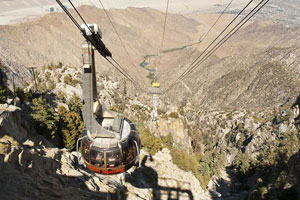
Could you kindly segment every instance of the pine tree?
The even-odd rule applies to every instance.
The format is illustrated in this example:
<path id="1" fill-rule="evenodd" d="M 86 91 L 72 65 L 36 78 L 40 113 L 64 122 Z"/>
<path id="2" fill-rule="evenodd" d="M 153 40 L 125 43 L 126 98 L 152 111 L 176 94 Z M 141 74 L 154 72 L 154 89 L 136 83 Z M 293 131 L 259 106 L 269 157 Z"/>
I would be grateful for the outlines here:
<path id="1" fill-rule="evenodd" d="M 9 89 L 4 85 L 0 83 L 0 103 L 5 103 L 7 98 L 9 97 L 11 93 Z"/>
<path id="2" fill-rule="evenodd" d="M 33 99 L 33 102 L 34 106 L 32 107 L 33 111 L 32 116 L 35 121 L 35 127 L 38 133 L 44 136 L 48 139 L 54 139 L 56 135 L 58 122 L 59 118 L 56 114 L 53 108 L 45 102 L 45 100 L 41 97 L 37 99 Z"/>
<path id="3" fill-rule="evenodd" d="M 65 147 L 71 150 L 72 150 L 75 148 L 77 139 L 80 137 L 83 126 L 83 123 L 80 117 L 76 112 L 72 111 L 67 111 L 67 109 L 62 106 L 61 105 L 58 109 L 58 111 L 60 118 L 60 131 L 62 135 L 62 139 Z"/>
<path id="4" fill-rule="evenodd" d="M 7 78 L 5 73 L 3 71 L 3 67 L 0 63 L 0 103 L 5 103 L 7 99 L 11 94 L 11 92 L 8 88 L 6 84 L 6 78 Z"/>
<path id="5" fill-rule="evenodd" d="M 82 105 L 80 97 L 74 93 L 73 94 L 68 102 L 68 106 L 70 111 L 76 112 L 81 118 L 82 114 Z"/>

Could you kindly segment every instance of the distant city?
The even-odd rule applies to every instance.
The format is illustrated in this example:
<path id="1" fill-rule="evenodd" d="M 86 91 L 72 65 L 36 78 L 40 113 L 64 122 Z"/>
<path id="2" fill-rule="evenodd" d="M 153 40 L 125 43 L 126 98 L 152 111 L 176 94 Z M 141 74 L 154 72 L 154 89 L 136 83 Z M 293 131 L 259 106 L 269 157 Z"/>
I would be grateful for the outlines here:
<path id="1" fill-rule="evenodd" d="M 261 18 L 269 19 L 278 24 L 281 24 L 287 26 L 299 26 L 300 24 L 300 1 L 298 0 L 272 0 L 256 15 L 256 19 L 263 19 Z M 242 8 L 233 7 L 226 12 L 228 14 L 237 14 Z M 216 7 L 220 7 L 220 5 L 215 5 Z"/>

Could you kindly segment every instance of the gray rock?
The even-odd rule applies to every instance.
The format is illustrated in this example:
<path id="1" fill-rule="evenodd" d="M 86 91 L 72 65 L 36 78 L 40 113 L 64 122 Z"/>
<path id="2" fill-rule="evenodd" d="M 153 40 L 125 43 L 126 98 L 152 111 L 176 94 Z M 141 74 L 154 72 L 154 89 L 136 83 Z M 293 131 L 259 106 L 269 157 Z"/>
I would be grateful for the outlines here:
<path id="1" fill-rule="evenodd" d="M 10 106 L 4 110 L 0 115 L 0 135 L 8 135 L 13 137 L 17 140 L 19 141 L 23 140 L 28 137 L 26 136 L 28 135 L 26 130 L 23 127 L 24 119 L 22 115 L 22 111 L 20 108 L 12 106 Z"/>

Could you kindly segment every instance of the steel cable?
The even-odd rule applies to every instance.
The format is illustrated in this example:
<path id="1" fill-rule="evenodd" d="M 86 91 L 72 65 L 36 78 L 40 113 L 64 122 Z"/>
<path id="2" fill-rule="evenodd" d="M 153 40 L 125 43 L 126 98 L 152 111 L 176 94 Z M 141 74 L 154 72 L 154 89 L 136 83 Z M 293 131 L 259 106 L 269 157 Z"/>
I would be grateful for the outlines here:
<path id="1" fill-rule="evenodd" d="M 231 25 L 246 9 L 254 0 L 250 0 L 247 4 L 235 17 L 223 30 L 210 44 L 190 65 L 189 66 L 176 81 L 177 82 L 184 74 L 188 72 L 189 68 L 193 66 L 194 64 L 195 63 L 196 63 L 198 59 L 200 59 L 203 54 L 204 56 L 204 52 L 205 54 L 206 52 L 219 38 Z"/>
<path id="2" fill-rule="evenodd" d="M 169 0 L 167 0 L 167 4 L 165 14 L 163 29 L 162 38 L 159 52 L 158 53 L 159 58 L 158 65 L 156 68 L 155 75 L 155 81 L 158 81 L 158 67 L 160 66 L 161 62 L 161 60 L 162 56 L 160 55 L 162 52 L 164 43 L 165 35 L 166 26 L 168 13 L 169 4 Z"/>
<path id="3" fill-rule="evenodd" d="M 262 5 L 261 4 L 266 0 L 262 0 L 257 6 L 240 21 L 231 31 L 208 52 L 202 59 L 197 62 L 185 76 L 187 76 L 190 74 L 199 66 L 209 57 L 217 50 L 229 39 L 239 30 L 258 12 L 261 9 L 270 1 L 268 0 Z M 258 7 L 261 5 L 261 6 L 259 9 Z"/>
<path id="4" fill-rule="evenodd" d="M 56 0 L 56 1 L 64 11 L 69 17 L 74 24 L 76 27 L 77 25 L 77 27 L 80 31 L 81 33 L 82 31 L 80 25 L 78 23 L 70 13 L 60 1 L 61 0 Z"/>
<path id="5" fill-rule="evenodd" d="M 214 23 L 210 28 L 205 34 L 205 35 L 199 38 L 199 41 L 203 41 L 208 35 L 213 28 L 218 22 L 220 19 L 225 13 L 234 0 L 231 0 L 229 3 L 222 12 Z"/>
<path id="6" fill-rule="evenodd" d="M 195 64 L 195 62 L 194 61 L 192 66 L 191 64 L 180 77 L 172 84 L 166 89 L 164 93 L 165 93 L 169 92 L 171 88 L 175 85 L 177 81 L 183 78 L 188 75 L 193 71 L 194 71 L 195 67 L 197 67 L 200 65 L 210 56 L 219 48 L 231 37 L 246 23 L 261 9 L 270 1 L 268 0 L 257 10 L 256 9 L 266 0 L 262 0 L 255 8 L 251 10 L 251 12 L 247 14 L 247 16 L 242 19 L 221 41 L 217 44 L 202 58 Z M 201 53 L 201 57 L 203 54 L 204 53 Z M 246 21 L 243 23 L 241 22 Z M 248 16 L 251 15 L 250 17 Z M 249 17 L 248 19 L 246 18 Z M 235 29 L 237 30 L 234 30 Z"/>
<path id="7" fill-rule="evenodd" d="M 99 0 L 100 3 L 106 15 L 109 20 L 109 21 L 118 37 L 120 41 L 122 46 L 130 60 L 133 65 L 136 66 L 133 61 L 133 60 L 128 51 L 125 45 L 118 32 L 116 29 L 116 28 L 111 19 L 111 18 L 105 8 L 101 0 Z"/>
<path id="8" fill-rule="evenodd" d="M 73 4 L 71 0 L 68 0 L 71 5 L 81 19 L 86 26 L 90 31 L 92 34 L 93 32 L 87 24 L 86 22 L 80 14 L 76 8 Z"/>
<path id="9" fill-rule="evenodd" d="M 105 13 L 105 14 L 107 17 L 114 30 L 117 35 L 119 40 L 120 40 L 122 46 L 130 60 L 131 63 L 136 67 L 135 63 L 134 63 L 132 58 L 129 53 L 121 37 L 112 21 L 110 16 L 106 10 L 101 0 L 99 0 L 99 2 Z M 143 90 L 135 80 L 134 82 L 134 80 L 130 75 L 126 69 L 119 64 L 116 60 L 112 58 L 113 61 L 122 69 L 123 69 L 123 72 L 127 74 L 128 77 L 130 77 L 131 81 L 136 88 L 136 85 L 139 89 Z"/>

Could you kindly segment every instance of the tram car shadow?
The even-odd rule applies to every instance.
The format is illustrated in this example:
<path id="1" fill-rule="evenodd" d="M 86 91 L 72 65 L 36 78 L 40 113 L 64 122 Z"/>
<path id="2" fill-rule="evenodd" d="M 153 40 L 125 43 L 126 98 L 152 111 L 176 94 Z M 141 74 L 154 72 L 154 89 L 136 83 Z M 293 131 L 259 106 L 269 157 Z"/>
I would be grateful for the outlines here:
<path id="1" fill-rule="evenodd" d="M 151 162 L 153 161 L 152 157 L 147 155 L 143 157 L 141 162 L 141 166 L 134 171 L 129 175 L 128 173 L 125 177 L 126 181 L 132 185 L 138 188 L 151 188 L 152 192 L 153 200 L 169 199 L 176 200 L 185 199 L 194 200 L 193 194 L 190 189 L 192 185 L 188 182 L 179 181 L 173 178 L 165 178 L 159 177 L 156 171 L 151 167 L 145 165 L 148 160 Z"/>

